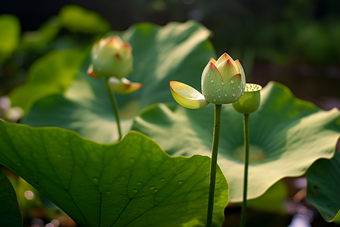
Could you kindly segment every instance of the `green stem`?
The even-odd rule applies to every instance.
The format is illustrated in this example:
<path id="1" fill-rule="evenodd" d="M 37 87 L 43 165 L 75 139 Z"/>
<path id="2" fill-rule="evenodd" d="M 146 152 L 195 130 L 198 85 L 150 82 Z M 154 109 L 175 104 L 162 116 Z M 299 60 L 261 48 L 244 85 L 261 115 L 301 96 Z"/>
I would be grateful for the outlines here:
<path id="1" fill-rule="evenodd" d="M 211 227 L 212 225 L 213 214 L 214 196 L 215 189 L 216 173 L 217 163 L 218 149 L 220 133 L 221 113 L 221 105 L 215 105 L 214 125 L 213 140 L 212 149 L 212 153 L 210 171 L 210 179 L 209 196 L 208 201 L 207 222 L 207 227 Z"/>
<path id="2" fill-rule="evenodd" d="M 114 93 L 110 88 L 109 83 L 109 78 L 106 78 L 105 81 L 107 90 L 109 94 L 111 103 L 113 108 L 116 119 L 118 132 L 119 136 L 119 140 L 123 139 L 122 138 L 122 136 L 120 124 L 119 111 L 116 99 Z"/>
<path id="3" fill-rule="evenodd" d="M 245 154 L 244 171 L 244 175 L 243 194 L 243 199 L 241 217 L 241 227 L 245 227 L 246 220 L 247 204 L 247 194 L 248 176 L 249 156 L 249 141 L 250 143 L 249 136 L 249 114 L 244 114 L 244 148 Z"/>

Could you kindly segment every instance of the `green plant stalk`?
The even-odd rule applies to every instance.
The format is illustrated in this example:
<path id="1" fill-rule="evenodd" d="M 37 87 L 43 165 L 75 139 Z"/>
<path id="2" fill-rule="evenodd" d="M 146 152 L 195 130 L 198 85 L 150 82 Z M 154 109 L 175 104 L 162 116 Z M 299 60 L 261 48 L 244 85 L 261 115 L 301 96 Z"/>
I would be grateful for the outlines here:
<path id="1" fill-rule="evenodd" d="M 249 136 L 249 114 L 244 114 L 244 149 L 245 153 L 244 170 L 244 175 L 243 194 L 242 210 L 241 215 L 241 227 L 245 227 L 246 220 L 247 204 L 247 194 L 248 176 L 249 156 L 249 141 L 250 143 Z"/>
<path id="2" fill-rule="evenodd" d="M 123 139 L 122 138 L 121 126 L 120 125 L 119 111 L 116 99 L 113 91 L 110 89 L 109 84 L 109 78 L 106 78 L 105 81 L 106 87 L 109 94 L 111 103 L 113 108 L 116 119 L 117 124 L 117 128 L 119 136 L 119 140 Z"/>
<path id="3" fill-rule="evenodd" d="M 214 121 L 214 129 L 213 136 L 212 153 L 210 171 L 210 178 L 209 195 L 208 200 L 207 221 L 207 227 L 211 227 L 212 225 L 213 214 L 214 196 L 215 189 L 216 175 L 217 162 L 218 150 L 220 133 L 221 115 L 221 105 L 216 104 L 215 106 Z"/>

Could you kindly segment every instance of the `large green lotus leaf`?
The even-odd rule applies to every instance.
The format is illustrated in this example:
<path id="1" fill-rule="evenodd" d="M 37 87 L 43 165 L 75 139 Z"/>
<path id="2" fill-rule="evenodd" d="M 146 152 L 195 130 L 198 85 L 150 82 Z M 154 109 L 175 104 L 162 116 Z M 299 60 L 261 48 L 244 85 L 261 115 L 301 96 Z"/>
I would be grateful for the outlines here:
<path id="1" fill-rule="evenodd" d="M 16 194 L 13 187 L 11 183 L 4 173 L 1 170 L 0 173 L 0 222 L 2 226 L 17 227 L 21 227 L 22 225 L 22 220 L 21 215 L 16 196 Z"/>
<path id="2" fill-rule="evenodd" d="M 84 57 L 83 53 L 77 50 L 59 50 L 51 52 L 39 59 L 30 67 L 26 83 L 15 88 L 9 95 L 13 106 L 20 106 L 27 112 L 35 101 L 40 98 L 52 94 L 65 92 L 66 90 L 74 79 L 77 72 L 80 67 Z"/>
<path id="3" fill-rule="evenodd" d="M 340 153 L 336 152 L 334 157 L 330 160 L 322 159 L 318 160 L 311 166 L 307 172 L 307 197 L 310 202 L 316 207 L 322 216 L 326 221 L 331 222 L 340 223 Z"/>
<path id="4" fill-rule="evenodd" d="M 81 226 L 105 227 L 110 226 L 180 226 L 193 220 L 199 220 L 203 221 L 206 216 L 209 184 L 210 157 L 197 155 L 189 158 L 185 157 L 172 157 L 167 154 L 152 140 L 138 132 L 129 132 L 122 141 L 114 144 L 100 144 L 83 138 L 74 132 L 59 128 L 33 128 L 25 125 L 13 124 L 0 121 L 0 163 L 15 172 L 67 213 Z M 228 185 L 220 169 L 218 169 L 215 197 L 215 207 L 214 211 L 216 225 L 221 225 L 223 218 L 223 210 L 228 201 Z"/>
<path id="5" fill-rule="evenodd" d="M 116 95 L 121 112 L 123 133 L 128 133 L 132 123 L 132 117 L 138 114 L 141 109 L 158 102 L 174 102 L 169 89 L 169 80 L 176 80 L 188 83 L 195 78 L 199 78 L 206 64 L 215 52 L 207 39 L 210 33 L 206 28 L 194 21 L 184 23 L 170 23 L 164 27 L 157 26 L 147 23 L 138 24 L 131 27 L 121 35 L 124 40 L 130 42 L 133 48 L 134 64 L 134 72 L 129 75 L 128 79 L 134 82 L 140 82 L 144 85 L 140 90 L 128 95 Z M 75 80 L 65 95 L 55 95 L 44 98 L 38 101 L 27 116 L 23 123 L 33 126 L 56 126 L 76 131 L 83 137 L 99 142 L 106 143 L 117 141 L 118 137 L 116 122 L 108 94 L 106 90 L 104 80 L 96 79 L 85 74 L 90 63 L 88 59 L 83 65 Z M 198 89 L 200 88 L 200 80 L 194 80 L 197 81 L 191 85 Z"/>
<path id="6" fill-rule="evenodd" d="M 20 23 L 16 16 L 5 14 L 4 15 L 0 15 L 0 64 L 11 55 L 14 50 L 16 49 L 19 42 L 20 34 Z"/>
<path id="7" fill-rule="evenodd" d="M 261 195 L 272 185 L 283 177 L 301 176 L 316 159 L 333 157 L 334 148 L 340 134 L 340 114 L 338 110 L 322 111 L 312 104 L 295 98 L 287 87 L 271 81 L 261 92 L 261 105 L 258 111 L 250 115 L 250 157 L 248 198 L 255 198 Z M 198 110 L 191 110 L 178 106 L 173 109 L 161 103 L 148 108 L 136 118 L 132 129 L 139 131 L 151 137 L 167 152 L 172 155 L 179 155 L 190 156 L 194 154 L 210 155 L 212 142 L 214 106 L 210 105 Z M 244 150 L 243 145 L 243 115 L 235 111 L 231 105 L 223 105 L 222 110 L 221 132 L 218 162 L 230 185 L 230 202 L 237 202 L 242 200 Z"/>

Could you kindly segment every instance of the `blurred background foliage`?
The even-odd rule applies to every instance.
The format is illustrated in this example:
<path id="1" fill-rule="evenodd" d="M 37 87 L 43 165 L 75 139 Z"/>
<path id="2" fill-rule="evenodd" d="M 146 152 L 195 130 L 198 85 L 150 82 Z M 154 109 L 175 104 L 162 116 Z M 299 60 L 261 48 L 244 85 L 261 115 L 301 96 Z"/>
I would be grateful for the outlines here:
<path id="1" fill-rule="evenodd" d="M 340 106 L 340 0 L 216 0 L 212 1 L 196 0 L 127 0 L 123 1 L 101 0 L 96 1 L 84 0 L 63 0 L 53 1 L 31 0 L 2 0 L 0 4 L 0 97 L 6 95 L 23 97 L 14 92 L 19 86 L 26 86 L 35 78 L 39 78 L 39 73 L 49 69 L 38 70 L 40 62 L 49 61 L 53 54 L 58 58 L 56 51 L 66 49 L 76 52 L 85 52 L 90 44 L 112 30 L 125 30 L 134 23 L 147 22 L 164 25 L 171 21 L 184 22 L 188 20 L 197 20 L 212 31 L 211 40 L 218 56 L 227 51 L 234 59 L 240 59 L 245 69 L 248 81 L 265 85 L 272 79 L 288 86 L 297 97 L 314 102 L 318 106 L 326 110 Z M 75 224 L 57 208 L 45 201 L 32 187 L 12 173 L 6 172 L 16 189 L 23 215 L 25 226 L 43 226 L 47 221 L 38 218 L 44 217 L 60 226 L 74 226 Z M 10 100 L 2 97 L 0 101 L 0 117 L 15 122 L 23 115 L 11 107 Z M 65 91 L 70 81 L 58 81 L 54 87 L 45 87 L 50 90 L 46 93 L 41 85 L 39 92 L 45 94 L 55 90 L 59 92 Z M 60 60 L 51 62 L 51 69 L 59 64 L 71 67 L 78 64 L 76 58 L 71 61 Z M 282 226 L 287 226 L 289 222 L 280 215 Z M 239 208 L 235 207 L 228 211 L 239 213 Z M 265 225 L 262 221 L 258 226 L 274 226 L 270 224 Z M 255 212 L 254 220 L 258 219 L 259 214 Z M 43 208 L 51 206 L 49 211 Z M 272 216 L 276 224 L 278 219 Z M 288 183 L 290 191 L 292 183 Z M 290 198 L 297 193 L 291 193 Z M 234 219 L 233 215 L 227 218 Z M 52 75 L 60 73 L 55 71 Z"/>

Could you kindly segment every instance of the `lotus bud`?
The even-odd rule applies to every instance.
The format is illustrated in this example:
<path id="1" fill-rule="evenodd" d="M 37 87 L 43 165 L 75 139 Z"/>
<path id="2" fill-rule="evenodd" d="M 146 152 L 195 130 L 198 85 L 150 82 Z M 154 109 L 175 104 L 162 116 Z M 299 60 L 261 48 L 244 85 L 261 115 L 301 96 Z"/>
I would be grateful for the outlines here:
<path id="1" fill-rule="evenodd" d="M 258 108 L 260 104 L 260 92 L 262 88 L 260 85 L 247 83 L 245 89 L 244 95 L 236 102 L 233 103 L 233 106 L 236 111 L 243 114 L 249 114 L 255 112 Z"/>
<path id="2" fill-rule="evenodd" d="M 171 92 L 175 100 L 181 105 L 187 108 L 194 109 L 202 108 L 210 103 L 221 105 L 222 104 L 227 104 L 235 102 L 240 99 L 244 92 L 246 83 L 245 74 L 241 64 L 238 60 L 234 61 L 228 54 L 224 53 L 217 61 L 215 59 L 211 58 L 203 71 L 201 82 L 202 93 L 188 85 L 175 81 L 170 81 L 170 86 Z"/>
<path id="3" fill-rule="evenodd" d="M 244 92 L 246 83 L 245 74 L 242 66 L 238 60 L 234 61 L 228 54 L 224 53 L 217 61 L 213 58 L 209 61 L 202 74 L 201 87 L 202 85 L 202 93 L 206 100 L 211 103 L 216 104 L 226 104 L 235 102 L 240 99 Z"/>
<path id="4" fill-rule="evenodd" d="M 91 64 L 88 69 L 87 73 L 93 77 L 98 78 L 107 77 L 105 78 L 114 77 L 120 79 L 127 77 L 129 73 L 133 71 L 133 64 L 132 47 L 127 43 L 122 41 L 119 36 L 114 36 L 110 37 L 101 39 L 98 43 L 94 44 L 91 54 Z"/>

